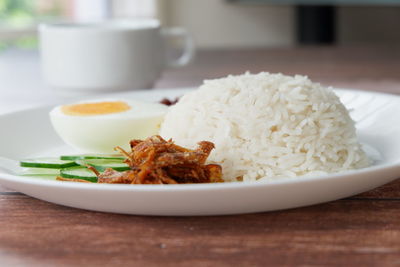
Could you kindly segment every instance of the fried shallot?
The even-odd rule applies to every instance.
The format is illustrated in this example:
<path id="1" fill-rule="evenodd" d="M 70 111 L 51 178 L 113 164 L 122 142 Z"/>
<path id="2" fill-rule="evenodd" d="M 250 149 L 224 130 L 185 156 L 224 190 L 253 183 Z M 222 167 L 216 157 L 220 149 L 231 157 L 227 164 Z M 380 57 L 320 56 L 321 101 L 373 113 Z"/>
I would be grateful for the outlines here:
<path id="1" fill-rule="evenodd" d="M 179 101 L 180 97 L 176 97 L 175 99 L 164 98 L 158 102 L 162 104 L 163 104 L 167 106 L 171 106 L 176 104 Z"/>
<path id="2" fill-rule="evenodd" d="M 108 169 L 98 176 L 98 183 L 113 183 L 136 184 L 167 184 L 190 183 L 199 183 L 222 182 L 222 170 L 220 165 L 214 164 L 205 164 L 210 153 L 214 147 L 213 143 L 206 141 L 202 141 L 198 143 L 198 147 L 194 150 L 181 147 L 175 144 L 170 140 L 166 141 L 160 136 L 156 135 L 143 140 L 131 140 L 130 145 L 132 151 L 128 152 L 119 147 L 115 148 L 127 157 L 125 161 L 131 169 L 123 172 L 118 172 L 112 169 Z"/>

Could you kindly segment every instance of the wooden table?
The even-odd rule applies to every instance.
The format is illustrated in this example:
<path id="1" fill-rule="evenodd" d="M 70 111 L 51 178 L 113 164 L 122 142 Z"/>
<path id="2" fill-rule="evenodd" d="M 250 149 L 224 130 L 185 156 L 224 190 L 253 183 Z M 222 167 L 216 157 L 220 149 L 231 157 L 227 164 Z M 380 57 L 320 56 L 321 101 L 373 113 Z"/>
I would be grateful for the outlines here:
<path id="1" fill-rule="evenodd" d="M 22 265 L 27 266 L 79 265 L 84 266 L 106 265 L 167 266 L 191 265 L 198 266 L 396 266 L 400 266 L 400 180 L 366 193 L 334 202 L 308 207 L 282 211 L 246 215 L 201 217 L 153 217 L 120 215 L 78 210 L 47 203 L 0 187 L 0 266 Z M 308 74 L 313 80 L 336 86 L 395 93 L 400 93 L 400 49 L 387 47 L 371 48 L 332 48 L 325 48 L 280 49 L 241 51 L 201 51 L 196 61 L 187 68 L 166 71 L 156 87 L 197 86 L 203 78 L 212 78 L 248 70 L 253 72 L 262 71 Z"/>

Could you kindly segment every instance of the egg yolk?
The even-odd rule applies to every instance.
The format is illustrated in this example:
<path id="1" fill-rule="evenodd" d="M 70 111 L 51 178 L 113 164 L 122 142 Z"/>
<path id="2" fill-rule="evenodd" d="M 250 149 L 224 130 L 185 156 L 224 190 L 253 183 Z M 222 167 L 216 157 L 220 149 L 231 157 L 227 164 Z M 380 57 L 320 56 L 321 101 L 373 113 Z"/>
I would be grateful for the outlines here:
<path id="1" fill-rule="evenodd" d="M 69 105 L 65 105 L 61 107 L 61 111 L 66 115 L 79 116 L 84 116 L 99 115 L 123 112 L 132 108 L 126 103 L 121 101 L 107 101 L 105 102 L 85 103 Z"/>

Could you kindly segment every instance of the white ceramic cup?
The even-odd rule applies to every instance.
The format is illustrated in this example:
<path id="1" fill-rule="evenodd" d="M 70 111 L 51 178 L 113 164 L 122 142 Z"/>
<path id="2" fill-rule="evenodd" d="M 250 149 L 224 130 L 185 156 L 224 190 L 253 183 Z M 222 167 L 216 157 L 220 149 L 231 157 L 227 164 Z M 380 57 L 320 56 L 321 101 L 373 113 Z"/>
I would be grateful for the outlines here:
<path id="1" fill-rule="evenodd" d="M 90 24 L 63 23 L 45 24 L 39 25 L 42 68 L 45 81 L 52 87 L 63 91 L 88 93 L 105 92 L 143 88 L 151 88 L 156 80 L 160 77 L 162 70 L 167 67 L 180 67 L 188 64 L 193 57 L 195 51 L 192 39 L 183 28 L 161 28 L 158 20 L 146 19 L 138 20 L 115 20 L 102 23 Z M 167 38 L 183 38 L 183 50 L 180 57 L 176 59 L 167 59 L 166 53 L 168 49 L 166 43 Z"/>

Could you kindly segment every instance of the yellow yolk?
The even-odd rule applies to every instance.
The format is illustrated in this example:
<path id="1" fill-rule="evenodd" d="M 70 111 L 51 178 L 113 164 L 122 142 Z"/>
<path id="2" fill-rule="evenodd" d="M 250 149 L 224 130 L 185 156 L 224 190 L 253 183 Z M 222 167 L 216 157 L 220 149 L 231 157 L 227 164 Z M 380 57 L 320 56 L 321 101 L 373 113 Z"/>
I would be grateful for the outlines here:
<path id="1" fill-rule="evenodd" d="M 66 115 L 79 116 L 85 116 L 100 115 L 114 113 L 118 113 L 126 111 L 132 108 L 128 104 L 122 101 L 107 101 L 109 102 L 104 102 L 86 103 L 69 105 L 65 105 L 61 107 L 61 111 Z"/>

